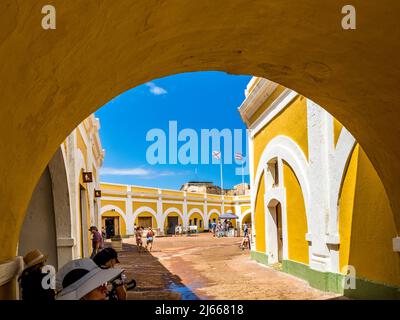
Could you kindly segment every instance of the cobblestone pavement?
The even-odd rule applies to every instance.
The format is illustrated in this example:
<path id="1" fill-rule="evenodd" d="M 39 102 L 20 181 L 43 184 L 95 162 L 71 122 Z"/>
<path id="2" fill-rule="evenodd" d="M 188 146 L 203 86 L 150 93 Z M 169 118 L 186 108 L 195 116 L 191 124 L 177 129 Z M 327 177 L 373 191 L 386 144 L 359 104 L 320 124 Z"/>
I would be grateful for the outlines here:
<path id="1" fill-rule="evenodd" d="M 137 282 L 137 288 L 129 293 L 129 299 L 274 299 L 335 299 L 337 295 L 322 292 L 312 288 L 304 281 L 287 274 L 262 265 L 250 259 L 248 250 L 243 251 L 239 248 L 240 238 L 213 238 L 211 234 L 199 234 L 194 236 L 166 237 L 155 238 L 152 252 L 138 253 L 133 238 L 124 239 L 123 250 L 119 255 L 121 262 L 120 266 L 125 269 L 128 277 L 133 277 Z"/>

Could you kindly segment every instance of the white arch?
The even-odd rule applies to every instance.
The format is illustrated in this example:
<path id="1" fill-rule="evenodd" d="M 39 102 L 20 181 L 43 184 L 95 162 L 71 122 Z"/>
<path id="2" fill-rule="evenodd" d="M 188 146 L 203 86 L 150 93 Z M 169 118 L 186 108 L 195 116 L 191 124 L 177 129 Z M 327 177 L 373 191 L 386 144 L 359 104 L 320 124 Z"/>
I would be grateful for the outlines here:
<path id="1" fill-rule="evenodd" d="M 254 182 L 254 191 L 251 196 L 252 203 L 255 203 L 257 192 L 261 178 L 264 173 L 267 163 L 272 159 L 277 158 L 286 161 L 294 172 L 300 184 L 302 190 L 306 211 L 308 230 L 310 221 L 309 214 L 310 200 L 309 169 L 309 164 L 301 148 L 291 139 L 289 137 L 280 135 L 272 139 L 264 149 L 257 166 L 257 169 Z"/>
<path id="2" fill-rule="evenodd" d="M 168 209 L 164 211 L 163 216 L 164 220 L 168 215 L 169 213 L 173 213 L 174 212 L 180 215 L 182 219 L 183 222 L 183 215 L 182 211 L 175 207 L 171 207 L 169 208 Z"/>
<path id="3" fill-rule="evenodd" d="M 160 219 L 161 217 L 157 216 L 157 212 L 153 211 L 155 210 L 151 208 L 146 206 L 143 206 L 136 209 L 132 216 L 132 223 L 135 223 L 136 219 L 139 215 L 140 214 L 144 212 L 148 212 L 152 214 L 156 220 L 157 222 L 157 228 L 160 228 L 160 230 L 162 229 L 162 225 Z"/>
<path id="4" fill-rule="evenodd" d="M 120 214 L 123 218 L 126 223 L 126 215 L 123 211 L 122 209 L 117 206 L 113 205 L 107 205 L 101 208 L 100 216 L 101 216 L 106 212 L 110 211 L 114 211 Z"/>
<path id="5" fill-rule="evenodd" d="M 177 213 L 180 217 L 182 221 L 183 225 L 183 227 L 186 227 L 188 223 L 187 222 L 188 220 L 179 209 L 175 207 L 170 207 L 172 208 L 168 208 L 163 214 L 162 219 L 162 228 L 164 228 L 165 222 L 167 218 L 170 213 Z"/>
<path id="6" fill-rule="evenodd" d="M 213 213 L 215 213 L 219 216 L 218 217 L 221 215 L 220 211 L 216 209 L 213 209 L 208 212 L 206 221 L 208 222 L 208 221 Z"/>
<path id="7" fill-rule="evenodd" d="M 242 224 L 242 222 L 245 216 L 248 216 L 246 215 L 251 214 L 252 211 L 251 208 L 248 209 L 241 213 L 239 220 L 241 226 Z"/>
<path id="8" fill-rule="evenodd" d="M 338 208 L 342 184 L 345 177 L 346 170 L 345 170 L 348 165 L 354 149 L 356 145 L 356 140 L 344 126 L 342 129 L 332 157 L 332 165 L 329 167 L 330 171 L 330 188 L 331 192 L 330 203 L 331 212 L 329 216 L 328 229 L 328 233 L 330 237 L 328 240 L 329 243 L 339 243 L 339 229 L 338 231 L 339 217 Z"/>
<path id="9" fill-rule="evenodd" d="M 202 211 L 201 210 L 197 208 L 194 208 L 190 210 L 188 214 L 188 217 L 189 219 L 191 215 L 195 213 L 199 213 L 202 218 L 203 219 L 204 219 L 204 215 Z"/>

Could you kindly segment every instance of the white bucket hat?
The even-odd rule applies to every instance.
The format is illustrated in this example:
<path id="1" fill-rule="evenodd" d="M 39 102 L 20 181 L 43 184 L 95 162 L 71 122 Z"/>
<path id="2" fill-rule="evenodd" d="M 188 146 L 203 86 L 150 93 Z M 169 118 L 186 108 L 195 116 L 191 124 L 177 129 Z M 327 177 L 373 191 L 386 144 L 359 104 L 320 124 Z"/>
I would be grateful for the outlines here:
<path id="1" fill-rule="evenodd" d="M 124 270 L 115 268 L 103 269 L 99 268 L 90 258 L 84 258 L 70 261 L 60 269 L 56 276 L 56 288 L 59 293 L 56 298 L 58 300 L 79 300 L 93 290 L 109 281 L 111 281 L 118 277 Z M 66 277 L 70 280 L 72 275 L 76 280 L 72 282 L 64 283 Z"/>

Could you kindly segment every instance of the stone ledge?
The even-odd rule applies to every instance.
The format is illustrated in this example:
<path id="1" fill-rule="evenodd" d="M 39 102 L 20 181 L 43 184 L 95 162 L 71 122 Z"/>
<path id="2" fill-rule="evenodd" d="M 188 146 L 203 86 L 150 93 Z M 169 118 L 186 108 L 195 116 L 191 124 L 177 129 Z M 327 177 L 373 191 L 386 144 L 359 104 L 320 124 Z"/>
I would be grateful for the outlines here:
<path id="1" fill-rule="evenodd" d="M 1 286 L 9 282 L 15 277 L 23 270 L 24 266 L 23 257 L 19 256 L 18 256 L 11 260 L 0 264 L 0 286 Z"/>

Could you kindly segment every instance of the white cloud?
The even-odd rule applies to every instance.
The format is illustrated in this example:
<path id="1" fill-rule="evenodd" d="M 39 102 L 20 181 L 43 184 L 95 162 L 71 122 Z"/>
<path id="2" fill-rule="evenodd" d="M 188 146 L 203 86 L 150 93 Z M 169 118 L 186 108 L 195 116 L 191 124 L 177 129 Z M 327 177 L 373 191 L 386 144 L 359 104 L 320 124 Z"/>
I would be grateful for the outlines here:
<path id="1" fill-rule="evenodd" d="M 152 171 L 141 168 L 129 168 L 125 169 L 115 168 L 101 168 L 100 170 L 100 174 L 105 175 L 115 175 L 134 176 L 145 176 L 150 174 L 151 172 Z"/>
<path id="2" fill-rule="evenodd" d="M 163 88 L 156 85 L 152 82 L 149 82 L 145 85 L 149 87 L 149 91 L 153 94 L 156 95 L 160 95 L 167 94 L 167 91 Z"/>
<path id="3" fill-rule="evenodd" d="M 123 169 L 119 168 L 106 168 L 106 167 L 100 169 L 100 174 L 102 175 L 123 176 L 139 176 L 143 178 L 153 178 L 167 176 L 171 176 L 179 174 L 180 173 L 169 171 L 160 171 L 152 170 L 141 168 L 127 168 Z"/>

